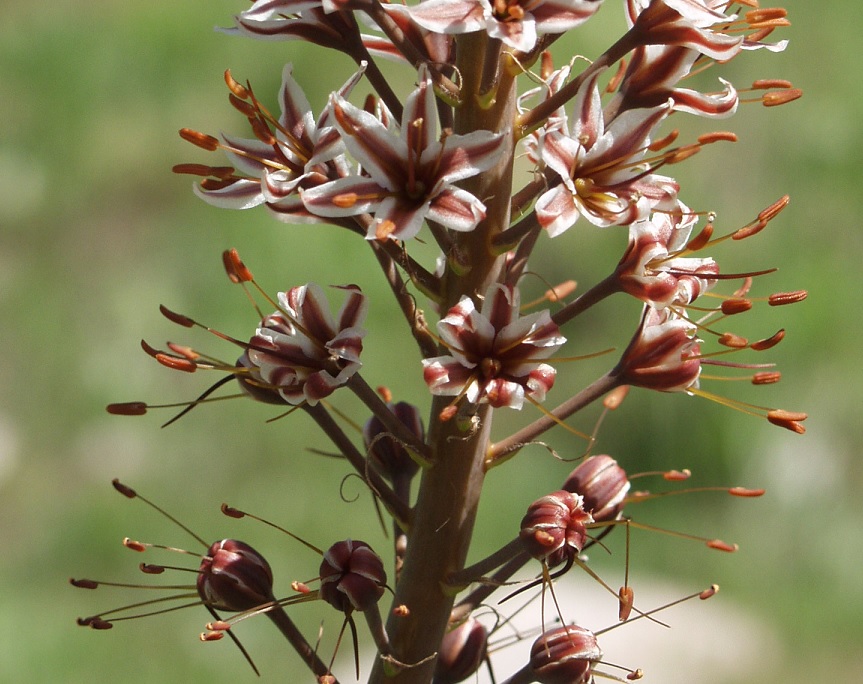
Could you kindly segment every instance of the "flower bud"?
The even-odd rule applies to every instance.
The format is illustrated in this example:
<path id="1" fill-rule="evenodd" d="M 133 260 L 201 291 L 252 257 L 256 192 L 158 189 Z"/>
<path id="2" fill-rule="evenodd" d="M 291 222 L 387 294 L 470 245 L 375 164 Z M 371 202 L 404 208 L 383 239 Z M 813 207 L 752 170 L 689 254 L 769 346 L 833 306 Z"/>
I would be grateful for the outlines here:
<path id="1" fill-rule="evenodd" d="M 387 578 L 380 558 L 367 543 L 350 539 L 333 544 L 325 553 L 320 568 L 321 585 L 320 596 L 338 610 L 349 613 L 354 610 L 364 611 L 376 604 L 383 594 Z"/>
<path id="2" fill-rule="evenodd" d="M 584 510 L 582 496 L 564 490 L 560 490 L 539 499 L 529 506 L 528 510 L 522 521 L 519 535 L 528 553 L 535 558 L 545 560 L 549 567 L 553 567 L 574 556 L 581 551 L 587 539 L 586 524 L 594 521 L 591 515 Z"/>
<path id="3" fill-rule="evenodd" d="M 602 658 L 602 653 L 592 632 L 575 624 L 547 631 L 536 640 L 531 648 L 530 667 L 536 681 L 542 684 L 586 684 L 592 681 L 593 666 Z"/>
<path id="4" fill-rule="evenodd" d="M 397 476 L 412 477 L 417 473 L 419 466 L 409 455 L 405 447 L 391 436 L 381 420 L 374 416 L 366 422 L 363 428 L 363 436 L 366 447 L 370 449 L 370 454 L 374 462 L 380 469 L 382 474 L 391 480 Z M 418 408 L 406 402 L 399 402 L 389 407 L 396 416 L 421 442 L 424 438 L 424 429 Z"/>
<path id="5" fill-rule="evenodd" d="M 445 634 L 438 651 L 434 680 L 436 684 L 454 684 L 465 680 L 477 671 L 486 657 L 488 641 L 488 631 L 480 622 L 473 618 L 469 618 L 462 623 Z"/>
<path id="6" fill-rule="evenodd" d="M 631 486 L 625 472 L 612 457 L 605 455 L 595 455 L 587 458 L 572 471 L 562 487 L 565 490 L 582 496 L 584 509 L 591 514 L 595 522 L 605 522 L 617 519 L 622 512 L 625 498 Z"/>
<path id="7" fill-rule="evenodd" d="M 197 591 L 204 602 L 215 609 L 229 611 L 244 611 L 273 600 L 273 576 L 269 564 L 258 552 L 243 542 L 231 539 L 225 539 L 211 545 L 200 566 L 197 582 Z"/>

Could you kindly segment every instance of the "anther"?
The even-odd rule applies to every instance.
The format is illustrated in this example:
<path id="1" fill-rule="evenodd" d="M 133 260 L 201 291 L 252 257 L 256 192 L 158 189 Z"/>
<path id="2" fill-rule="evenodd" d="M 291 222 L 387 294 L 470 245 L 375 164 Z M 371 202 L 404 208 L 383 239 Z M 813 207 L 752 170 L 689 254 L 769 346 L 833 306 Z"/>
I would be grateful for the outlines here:
<path id="1" fill-rule="evenodd" d="M 726 131 L 717 131 L 701 135 L 697 138 L 697 142 L 702 145 L 712 144 L 713 143 L 722 141 L 731 142 L 738 142 L 738 136 L 732 132 Z"/>
<path id="2" fill-rule="evenodd" d="M 779 306 L 796 303 L 805 300 L 808 295 L 808 292 L 804 290 L 797 290 L 799 291 L 783 292 L 771 294 L 768 299 L 768 304 L 771 306 Z"/>
<path id="3" fill-rule="evenodd" d="M 220 147 L 220 143 L 218 139 L 213 136 L 209 135 L 188 128 L 184 128 L 179 131 L 181 138 L 199 147 L 208 151 L 215 151 Z"/>
<path id="4" fill-rule="evenodd" d="M 246 514 L 238 509 L 232 507 L 225 503 L 221 503 L 221 512 L 225 515 L 232 518 L 239 519 L 244 518 Z"/>
<path id="5" fill-rule="evenodd" d="M 250 120 L 257 116 L 258 111 L 255 106 L 239 98 L 232 93 L 229 96 L 229 101 L 231 105 L 241 113 L 249 118 Z"/>
<path id="6" fill-rule="evenodd" d="M 752 308 L 752 304 L 751 300 L 739 298 L 724 300 L 721 305 L 721 310 L 723 314 L 728 315 L 738 314 L 749 310 Z"/>
<path id="7" fill-rule="evenodd" d="M 624 586 L 619 589 L 618 595 L 619 601 L 619 615 L 618 617 L 620 622 L 626 621 L 630 617 L 634 602 L 634 593 L 632 588 L 628 586 Z"/>
<path id="8" fill-rule="evenodd" d="M 752 83 L 751 88 L 755 90 L 782 89 L 790 89 L 793 85 L 791 81 L 780 79 L 758 79 Z"/>
<path id="9" fill-rule="evenodd" d="M 790 202 L 790 195 L 784 195 L 784 196 L 760 212 L 758 215 L 758 220 L 769 221 L 776 217 Z"/>
<path id="10" fill-rule="evenodd" d="M 707 245 L 713 235 L 714 229 L 713 223 L 708 223 L 703 228 L 698 235 L 697 235 L 688 242 L 685 249 L 692 252 L 698 251 Z"/>
<path id="11" fill-rule="evenodd" d="M 77 588 L 92 589 L 96 589 L 99 585 L 99 583 L 95 581 L 87 579 L 78 579 L 70 578 L 69 583 Z"/>
<path id="12" fill-rule="evenodd" d="M 749 344 L 747 339 L 733 333 L 723 333 L 718 340 L 719 344 L 734 349 L 747 347 Z"/>
<path id="13" fill-rule="evenodd" d="M 781 329 L 772 336 L 768 338 L 754 342 L 750 345 L 750 349 L 757 351 L 763 351 L 771 348 L 775 346 L 784 339 L 785 333 L 785 329 Z"/>
<path id="14" fill-rule="evenodd" d="M 699 594 L 699 599 L 706 600 L 710 598 L 719 592 L 719 585 L 713 584 L 707 589 L 706 589 Z"/>
<path id="15" fill-rule="evenodd" d="M 233 167 L 227 166 L 216 167 L 202 164 L 192 163 L 183 163 L 172 166 L 172 172 L 179 174 L 191 175 L 207 177 L 211 176 L 222 179 L 228 178 L 232 176 L 235 170 Z"/>
<path id="16" fill-rule="evenodd" d="M 118 479 L 112 479 L 112 485 L 116 491 L 131 499 L 138 496 L 136 491 L 130 487 L 121 483 Z"/>
<path id="17" fill-rule="evenodd" d="M 782 105 L 800 98 L 802 95 L 802 90 L 798 88 L 791 88 L 786 90 L 776 91 L 772 91 L 763 95 L 761 99 L 764 106 L 769 107 Z"/>
<path id="18" fill-rule="evenodd" d="M 753 25 L 788 17 L 786 9 L 778 7 L 771 8 L 755 9 L 745 13 L 744 17 L 748 24 Z"/>
<path id="19" fill-rule="evenodd" d="M 679 129 L 674 129 L 669 134 L 662 138 L 651 143 L 648 147 L 649 150 L 655 152 L 665 148 L 674 143 L 679 136 Z"/>
<path id="20" fill-rule="evenodd" d="M 169 320 L 184 327 L 190 328 L 194 327 L 195 323 L 192 319 L 181 314 L 176 313 L 170 310 L 165 306 L 160 304 L 159 309 L 163 316 L 164 316 Z"/>
<path id="21" fill-rule="evenodd" d="M 622 385 L 609 392 L 603 399 L 603 407 L 609 410 L 614 410 L 618 408 L 629 393 L 630 386 L 626 385 Z"/>
<path id="22" fill-rule="evenodd" d="M 765 489 L 753 489 L 741 487 L 731 487 L 728 491 L 729 495 L 745 498 L 755 498 L 763 496 L 765 493 Z"/>
<path id="23" fill-rule="evenodd" d="M 662 473 L 662 477 L 667 481 L 684 481 L 690 478 L 692 473 L 689 469 L 684 469 L 682 470 L 672 470 Z"/>
<path id="24" fill-rule="evenodd" d="M 211 631 L 209 632 L 204 632 L 200 634 L 200 640 L 203 642 L 218 641 L 224 637 L 224 632 Z"/>
<path id="25" fill-rule="evenodd" d="M 123 403 L 115 403 L 107 405 L 106 408 L 107 412 L 113 415 L 143 415 L 147 413 L 147 404 L 143 402 L 127 402 Z"/>
<path id="26" fill-rule="evenodd" d="M 126 537 L 122 542 L 123 546 L 137 552 L 145 552 L 148 547 L 144 544 Z"/>
<path id="27" fill-rule="evenodd" d="M 191 373 L 197 370 L 197 364 L 187 359 L 175 357 L 164 353 L 157 353 L 154 357 L 158 362 L 164 366 L 174 370 L 178 370 Z"/>
<path id="28" fill-rule="evenodd" d="M 767 372 L 757 372 L 753 375 L 751 381 L 753 385 L 759 385 L 774 384 L 780 381 L 781 377 L 781 373 L 777 371 Z"/>
<path id="29" fill-rule="evenodd" d="M 229 69 L 224 72 L 225 82 L 232 94 L 241 99 L 247 99 L 251 96 L 249 90 L 234 79 Z"/>
<path id="30" fill-rule="evenodd" d="M 254 280 L 253 274 L 249 270 L 239 256 L 238 251 L 234 248 L 224 251 L 222 256 L 225 269 L 228 276 L 234 283 L 243 282 L 250 282 Z"/>
<path id="31" fill-rule="evenodd" d="M 144 563 L 139 564 L 139 570 L 145 574 L 149 574 L 154 575 L 163 574 L 166 569 L 164 566 L 152 564 Z"/>
<path id="32" fill-rule="evenodd" d="M 264 122 L 257 118 L 250 118 L 249 121 L 253 132 L 257 139 L 268 145 L 276 145 L 277 141 L 268 126 Z"/>
<path id="33" fill-rule="evenodd" d="M 731 553 L 736 552 L 739 548 L 737 544 L 730 544 L 718 539 L 707 541 L 707 545 L 709 548 Z"/>
<path id="34" fill-rule="evenodd" d="M 759 220 L 739 229 L 731 234 L 731 240 L 741 240 L 752 236 L 760 232 L 767 226 L 767 220 Z"/>
<path id="35" fill-rule="evenodd" d="M 545 299 L 550 302 L 558 302 L 566 298 L 576 290 L 578 284 L 573 280 L 568 280 L 563 282 L 551 289 L 547 290 L 544 294 Z"/>

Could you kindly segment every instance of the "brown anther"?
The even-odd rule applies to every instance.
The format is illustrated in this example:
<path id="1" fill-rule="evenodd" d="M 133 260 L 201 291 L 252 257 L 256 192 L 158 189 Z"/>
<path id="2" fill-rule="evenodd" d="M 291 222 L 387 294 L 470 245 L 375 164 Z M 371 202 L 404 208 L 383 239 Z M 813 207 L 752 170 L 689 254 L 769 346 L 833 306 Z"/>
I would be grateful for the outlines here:
<path id="1" fill-rule="evenodd" d="M 160 312 L 169 320 L 181 326 L 189 328 L 194 327 L 195 323 L 192 319 L 181 314 L 173 312 L 163 305 L 159 305 Z"/>
<path id="2" fill-rule="evenodd" d="M 80 626 L 91 626 L 92 621 L 98 619 L 97 616 L 90 616 L 88 617 L 80 618 L 76 618 L 76 623 Z"/>
<path id="3" fill-rule="evenodd" d="M 440 412 L 439 417 L 440 422 L 446 422 L 454 418 L 457 413 L 457 406 L 451 405 L 446 407 Z"/>
<path id="4" fill-rule="evenodd" d="M 752 307 L 752 303 L 750 299 L 736 298 L 723 301 L 721 305 L 721 310 L 724 315 L 732 315 L 742 313 L 751 309 Z"/>
<path id="5" fill-rule="evenodd" d="M 165 573 L 165 567 L 160 565 L 151 564 L 145 563 L 141 563 L 139 566 L 139 570 L 145 574 L 157 575 Z"/>
<path id="6" fill-rule="evenodd" d="M 201 355 L 195 351 L 189 346 L 168 342 L 167 345 L 170 350 L 183 357 L 192 361 L 196 361 Z"/>
<path id="7" fill-rule="evenodd" d="M 808 292 L 804 290 L 797 290 L 799 291 L 783 292 L 771 294 L 768 299 L 768 304 L 771 306 L 779 306 L 796 303 L 804 300 L 808 297 Z"/>
<path id="8" fill-rule="evenodd" d="M 247 99 L 250 97 L 250 93 L 248 89 L 234 79 L 229 69 L 224 72 L 225 82 L 232 94 L 241 99 Z"/>
<path id="9" fill-rule="evenodd" d="M 202 642 L 217 641 L 224 637 L 224 632 L 211 631 L 209 632 L 204 632 L 200 634 L 200 639 Z"/>
<path id="10" fill-rule="evenodd" d="M 787 89 L 792 88 L 793 85 L 791 81 L 780 79 L 758 79 L 752 83 L 751 89 L 755 90 L 780 89 Z"/>
<path id="11" fill-rule="evenodd" d="M 550 77 L 554 70 L 553 56 L 550 51 L 546 50 L 541 53 L 540 72 L 540 76 L 543 80 L 547 80 Z"/>
<path id="12" fill-rule="evenodd" d="M 238 251 L 234 248 L 224 251 L 222 256 L 224 266 L 229 278 L 235 283 L 242 282 L 250 282 L 254 280 L 253 274 L 249 270 L 239 256 Z"/>
<path id="13" fill-rule="evenodd" d="M 215 151 L 220 147 L 220 143 L 218 139 L 213 136 L 209 135 L 188 128 L 184 128 L 179 131 L 181 138 L 199 147 L 208 151 Z"/>
<path id="14" fill-rule="evenodd" d="M 239 179 L 230 177 L 229 178 L 221 179 L 205 178 L 200 183 L 200 187 L 205 190 L 216 191 L 223 189 L 232 185 Z"/>
<path id="15" fill-rule="evenodd" d="M 396 617 L 407 617 L 410 615 L 410 611 L 408 607 L 403 604 L 393 607 L 392 614 Z"/>
<path id="16" fill-rule="evenodd" d="M 779 213 L 787 207 L 790 202 L 790 195 L 785 195 L 761 211 L 758 215 L 758 220 L 769 221 L 776 217 Z"/>
<path id="17" fill-rule="evenodd" d="M 666 136 L 651 143 L 647 148 L 651 151 L 656 152 L 665 148 L 674 143 L 679 136 L 679 129 L 674 129 Z"/>
<path id="18" fill-rule="evenodd" d="M 765 22 L 787 17 L 787 10 L 779 7 L 771 7 L 773 8 L 755 9 L 745 13 L 744 17 L 747 23 L 751 25 L 760 24 Z"/>
<path id="19" fill-rule="evenodd" d="M 728 493 L 733 496 L 748 498 L 755 498 L 763 496 L 765 493 L 765 489 L 753 489 L 741 487 L 733 487 L 728 490 Z"/>
<path id="20" fill-rule="evenodd" d="M 754 385 L 758 385 L 775 384 L 781 380 L 781 373 L 777 371 L 766 371 L 753 374 L 750 382 Z"/>
<path id="21" fill-rule="evenodd" d="M 340 208 L 350 208 L 354 206 L 358 199 L 358 195 L 352 192 L 350 193 L 341 193 L 333 197 L 332 201 L 334 205 Z"/>
<path id="22" fill-rule="evenodd" d="M 802 97 L 802 90 L 798 88 L 792 88 L 784 90 L 767 92 L 762 97 L 762 104 L 766 107 L 778 106 L 793 101 Z"/>
<path id="23" fill-rule="evenodd" d="M 609 410 L 614 410 L 618 408 L 629 393 L 630 385 L 622 385 L 609 392 L 603 399 L 603 406 Z"/>
<path id="24" fill-rule="evenodd" d="M 187 359 L 175 357 L 164 353 L 158 353 L 153 357 L 162 365 L 171 369 L 191 373 L 197 371 L 197 364 Z"/>
<path id="25" fill-rule="evenodd" d="M 220 167 L 215 167 L 207 165 L 194 163 L 175 164 L 172 168 L 172 172 L 179 174 L 191 175 L 208 177 L 213 176 L 220 178 L 226 178 L 232 176 L 235 170 L 233 167 L 226 166 Z"/>
<path id="26" fill-rule="evenodd" d="M 757 351 L 763 351 L 771 348 L 775 346 L 784 339 L 785 333 L 785 329 L 781 329 L 772 336 L 768 338 L 754 342 L 750 345 L 750 349 Z"/>
<path id="27" fill-rule="evenodd" d="M 236 519 L 240 519 L 245 517 L 245 513 L 236 508 L 232 507 L 225 503 L 222 503 L 220 508 L 222 513 L 227 516 Z"/>
<path id="28" fill-rule="evenodd" d="M 249 123 L 256 138 L 265 144 L 273 146 L 277 144 L 277 141 L 267 124 L 258 118 L 253 118 L 249 117 Z"/>
<path id="29" fill-rule="evenodd" d="M 161 352 L 157 349 L 148 344 L 143 338 L 140 343 L 143 350 L 150 356 L 154 358 Z"/>
<path id="30" fill-rule="evenodd" d="M 318 684 L 335 684 L 337 680 L 332 674 L 325 674 L 317 677 Z"/>
<path id="31" fill-rule="evenodd" d="M 577 282 L 574 280 L 567 280 L 557 285 L 553 288 L 548 290 L 544 293 L 544 299 L 550 302 L 558 302 L 566 298 L 576 290 L 577 286 Z"/>
<path id="32" fill-rule="evenodd" d="M 752 236 L 760 232 L 767 226 L 767 220 L 758 220 L 739 229 L 731 234 L 731 240 L 741 240 Z"/>
<path id="33" fill-rule="evenodd" d="M 619 621 L 622 622 L 626 621 L 630 617 L 634 602 L 634 593 L 631 587 L 627 586 L 622 586 L 619 590 L 618 594 L 619 602 Z"/>
<path id="34" fill-rule="evenodd" d="M 378 220 L 375 230 L 375 238 L 380 241 L 388 239 L 390 235 L 396 231 L 397 227 L 393 221 L 386 219 L 382 220 Z"/>
<path id="35" fill-rule="evenodd" d="M 392 403 L 393 398 L 392 391 L 387 387 L 382 385 L 377 387 L 376 391 L 385 403 Z"/>
<path id="36" fill-rule="evenodd" d="M 682 470 L 671 470 L 663 473 L 663 478 L 667 481 L 684 481 L 690 478 L 692 473 L 689 469 L 684 469 Z"/>
<path id="37" fill-rule="evenodd" d="M 611 78 L 606 88 L 606 92 L 610 94 L 616 92 L 625 75 L 627 66 L 627 59 L 620 59 L 617 71 Z M 547 75 L 542 78 L 547 79 Z"/>
<path id="38" fill-rule="evenodd" d="M 93 629 L 100 630 L 105 630 L 113 628 L 113 623 L 109 621 L 102 619 L 98 617 L 87 618 L 89 619 L 88 626 Z"/>
<path id="39" fill-rule="evenodd" d="M 736 552 L 739 548 L 737 544 L 730 544 L 718 539 L 714 539 L 707 542 L 707 546 L 712 549 L 718 550 L 731 553 Z"/>
<path id="40" fill-rule="evenodd" d="M 754 44 L 762 41 L 772 34 L 776 27 L 768 26 L 752 32 L 748 36 L 749 41 Z"/>
<path id="41" fill-rule="evenodd" d="M 232 93 L 229 96 L 229 101 L 231 105 L 241 113 L 251 119 L 257 115 L 257 110 L 255 106 L 248 102 L 246 102 Z"/>
<path id="42" fill-rule="evenodd" d="M 699 594 L 699 599 L 705 600 L 710 598 L 719 592 L 719 585 L 713 584 L 707 589 L 706 589 Z"/>
<path id="43" fill-rule="evenodd" d="M 675 152 L 666 156 L 665 161 L 669 164 L 674 164 L 679 163 L 693 156 L 702 150 L 700 145 L 688 145 L 680 148 Z"/>
<path id="44" fill-rule="evenodd" d="M 126 537 L 122 542 L 123 546 L 137 552 L 145 552 L 148 547 L 144 544 Z"/>
<path id="45" fill-rule="evenodd" d="M 312 590 L 304 583 L 296 580 L 291 582 L 291 586 L 292 590 L 298 593 L 305 594 L 309 594 Z"/>
<path id="46" fill-rule="evenodd" d="M 713 223 L 707 223 L 699 233 L 687 243 L 686 250 L 691 251 L 697 251 L 705 247 L 712 237 L 714 230 Z"/>
<path id="47" fill-rule="evenodd" d="M 801 412 L 795 412 L 779 409 L 772 409 L 768 414 L 768 419 L 772 418 L 780 420 L 804 421 L 808 416 L 808 414 Z"/>
<path id="48" fill-rule="evenodd" d="M 112 485 L 115 489 L 117 491 L 122 494 L 128 498 L 137 498 L 137 493 L 134 489 L 123 484 L 116 478 L 112 480 Z"/>
<path id="49" fill-rule="evenodd" d="M 143 415 L 147 413 L 147 404 L 143 402 L 126 402 L 124 403 L 114 403 L 106 406 L 106 411 L 113 415 Z"/>
<path id="50" fill-rule="evenodd" d="M 745 348 L 749 344 L 747 339 L 733 333 L 723 333 L 718 340 L 719 344 L 731 348 Z"/>
<path id="51" fill-rule="evenodd" d="M 229 630 L 231 626 L 228 622 L 221 620 L 216 620 L 205 625 L 207 630 L 221 632 Z"/>
<path id="52" fill-rule="evenodd" d="M 738 136 L 732 132 L 726 131 L 716 131 L 710 133 L 704 134 L 698 137 L 697 140 L 699 144 L 704 145 L 710 144 L 722 141 L 731 142 L 738 142 Z"/>
<path id="53" fill-rule="evenodd" d="M 630 672 L 626 675 L 626 679 L 630 681 L 635 681 L 639 680 L 643 678 L 644 674 L 643 670 L 639 669 Z"/>
<path id="54" fill-rule="evenodd" d="M 99 583 L 95 581 L 87 579 L 78 579 L 70 578 L 69 580 L 70 584 L 78 588 L 91 589 L 95 589 L 98 587 Z"/>

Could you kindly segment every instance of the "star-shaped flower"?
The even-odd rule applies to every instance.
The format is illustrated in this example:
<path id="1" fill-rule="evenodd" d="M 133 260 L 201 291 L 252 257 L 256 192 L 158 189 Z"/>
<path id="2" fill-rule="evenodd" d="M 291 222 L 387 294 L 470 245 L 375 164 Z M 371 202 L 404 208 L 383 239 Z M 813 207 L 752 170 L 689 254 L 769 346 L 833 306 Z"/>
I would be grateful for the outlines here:
<path id="1" fill-rule="evenodd" d="M 550 365 L 540 362 L 552 354 L 566 341 L 547 311 L 519 316 L 520 298 L 517 288 L 495 283 L 487 291 L 481 310 L 477 311 L 472 299 L 465 296 L 438 324 L 438 333 L 451 354 L 423 360 L 425 381 L 434 395 L 463 396 L 471 403 L 488 403 L 494 407 L 506 406 L 520 410 L 526 396 L 538 402 L 542 402 L 553 385 L 556 372 Z"/>
<path id="2" fill-rule="evenodd" d="M 396 136 L 375 116 L 350 104 L 341 95 L 333 94 L 330 104 L 336 124 L 347 149 L 362 167 L 363 174 L 349 176 L 305 190 L 301 197 L 308 212 L 323 217 L 341 217 L 369 213 L 375 215 L 366 235 L 370 239 L 408 239 L 417 234 L 426 219 L 456 231 L 471 231 L 485 216 L 485 205 L 472 194 L 456 186 L 456 182 L 473 176 L 492 167 L 496 161 L 505 136 L 481 129 L 466 135 L 446 134 L 440 139 L 435 138 L 437 114 L 432 82 L 428 69 L 423 64 L 419 71 L 419 84 L 406 102 L 399 132 Z"/>

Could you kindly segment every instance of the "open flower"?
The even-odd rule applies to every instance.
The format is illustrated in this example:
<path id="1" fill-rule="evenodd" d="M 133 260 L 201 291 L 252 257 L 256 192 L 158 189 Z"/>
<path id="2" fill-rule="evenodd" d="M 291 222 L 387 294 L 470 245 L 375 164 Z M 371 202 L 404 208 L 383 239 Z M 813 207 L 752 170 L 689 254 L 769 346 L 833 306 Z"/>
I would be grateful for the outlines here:
<path id="1" fill-rule="evenodd" d="M 597 226 L 625 225 L 646 216 L 652 206 L 671 200 L 678 190 L 676 184 L 670 179 L 652 174 L 648 164 L 638 164 L 644 157 L 651 133 L 671 110 L 671 100 L 658 107 L 628 111 L 615 118 L 606 129 L 597 81 L 600 71 L 581 86 L 575 101 L 574 113 L 568 131 L 563 121 L 557 130 L 548 131 L 540 141 L 540 157 L 552 173 L 560 178 L 560 182 L 540 196 L 536 204 L 536 213 L 540 223 L 552 237 L 564 232 L 582 216 Z"/>
<path id="2" fill-rule="evenodd" d="M 347 382 L 361 366 L 359 358 L 365 331 L 361 326 L 367 312 L 366 298 L 357 286 L 350 285 L 339 287 L 347 292 L 347 297 L 335 319 L 330 313 L 327 300 L 321 286 L 312 283 L 278 294 L 281 309 L 264 319 L 248 346 L 248 358 L 267 387 L 276 390 L 288 403 L 296 405 L 305 402 L 313 405 Z"/>
<path id="3" fill-rule="evenodd" d="M 720 268 L 712 258 L 700 258 L 680 255 L 684 251 L 697 217 L 680 203 L 681 213 L 670 213 L 658 212 L 646 219 L 631 224 L 628 247 L 617 268 L 615 274 L 623 290 L 656 308 L 662 308 L 673 303 L 688 305 L 715 283 Z"/>
<path id="4" fill-rule="evenodd" d="M 540 361 L 550 356 L 566 341 L 547 311 L 519 316 L 520 297 L 517 288 L 494 283 L 486 293 L 481 310 L 477 311 L 472 299 L 465 296 L 438 324 L 439 335 L 452 354 L 423 360 L 425 381 L 434 395 L 465 396 L 470 403 L 486 402 L 495 407 L 505 406 L 521 409 L 525 396 L 541 402 L 554 383 L 555 369 Z"/>
<path id="5" fill-rule="evenodd" d="M 347 149 L 360 164 L 365 175 L 353 175 L 305 190 L 302 199 L 308 211 L 321 217 L 341 217 L 371 213 L 375 217 L 366 234 L 369 239 L 409 239 L 418 233 L 425 218 L 456 231 L 471 231 L 485 216 L 485 205 L 472 194 L 455 186 L 456 182 L 476 175 L 490 168 L 496 161 L 504 139 L 503 135 L 481 130 L 465 135 L 446 134 L 439 140 L 435 138 L 437 117 L 434 91 L 428 69 L 423 65 L 419 71 L 419 84 L 406 102 L 399 135 L 395 137 L 377 117 L 350 104 L 341 95 L 333 94 L 330 105 L 337 125 Z"/>
<path id="6" fill-rule="evenodd" d="M 428 29 L 437 33 L 456 34 L 485 30 L 490 37 L 498 39 L 515 50 L 530 51 L 536 44 L 538 34 L 561 34 L 583 23 L 593 15 L 601 4 L 601 0 L 492 0 L 425 0 L 411 10 L 416 22 Z"/>

